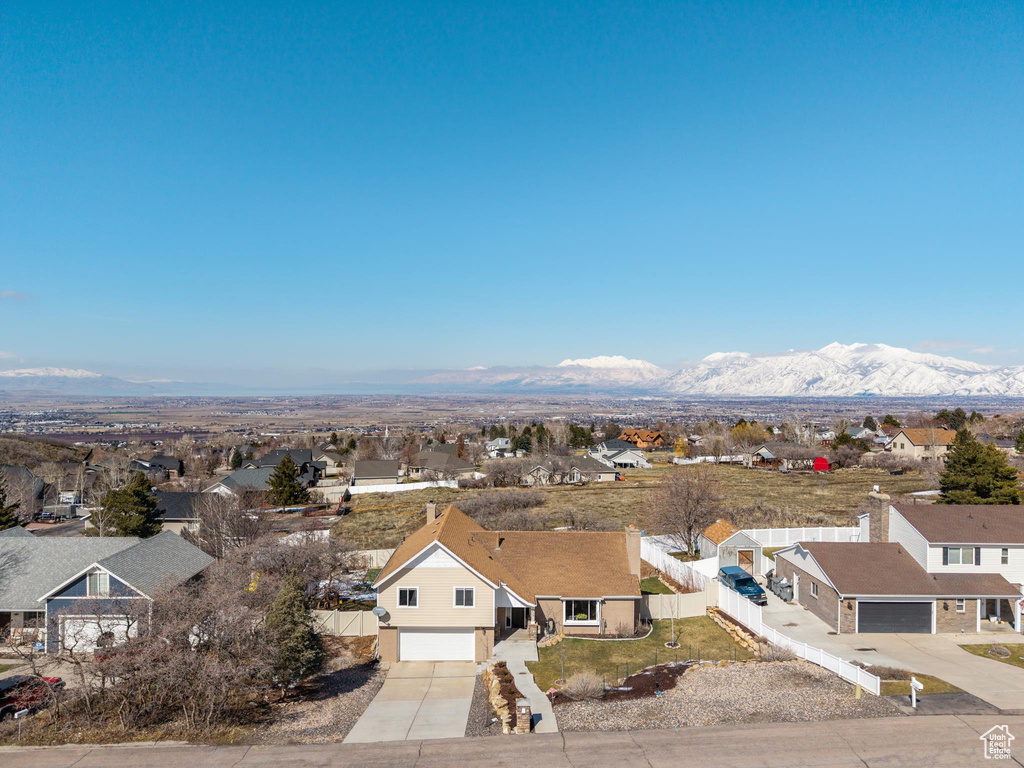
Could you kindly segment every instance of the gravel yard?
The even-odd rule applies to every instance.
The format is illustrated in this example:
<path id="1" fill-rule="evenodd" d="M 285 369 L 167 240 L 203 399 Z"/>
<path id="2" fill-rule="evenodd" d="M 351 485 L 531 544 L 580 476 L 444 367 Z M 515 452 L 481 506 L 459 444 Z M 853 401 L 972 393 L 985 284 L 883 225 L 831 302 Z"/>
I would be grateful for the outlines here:
<path id="1" fill-rule="evenodd" d="M 314 689 L 311 694 L 301 699 L 274 704 L 270 724 L 258 732 L 257 738 L 264 743 L 278 744 L 293 743 L 319 743 L 340 742 L 363 713 L 382 685 L 386 676 L 386 666 L 361 659 L 337 658 L 331 660 L 329 669 L 313 682 Z"/>
<path id="2" fill-rule="evenodd" d="M 887 700 L 865 693 L 860 700 L 854 699 L 854 687 L 824 669 L 803 661 L 733 664 L 724 667 L 702 666 L 691 668 L 678 681 L 677 686 L 658 697 L 616 702 L 587 701 L 562 704 L 554 710 L 561 731 L 657 729 L 737 723 L 820 721 L 843 718 L 889 717 L 902 714 L 900 709 Z"/>
<path id="3" fill-rule="evenodd" d="M 482 675 L 478 675 L 476 681 L 465 732 L 465 737 L 502 735 L 500 722 L 492 722 L 495 716 L 488 699 L 487 690 L 483 682 Z"/>

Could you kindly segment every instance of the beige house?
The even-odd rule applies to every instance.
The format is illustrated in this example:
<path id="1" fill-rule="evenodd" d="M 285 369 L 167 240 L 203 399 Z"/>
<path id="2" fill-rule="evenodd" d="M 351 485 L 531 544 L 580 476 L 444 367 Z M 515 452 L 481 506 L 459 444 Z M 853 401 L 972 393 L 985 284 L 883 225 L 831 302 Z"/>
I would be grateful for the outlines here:
<path id="1" fill-rule="evenodd" d="M 394 485 L 400 483 L 400 466 L 398 460 L 359 460 L 354 462 L 351 484 L 353 486 L 382 485 Z"/>
<path id="2" fill-rule="evenodd" d="M 943 459 L 955 440 L 956 431 L 938 427 L 932 428 L 903 428 L 886 445 L 885 450 L 895 455 L 914 460 L 925 461 L 931 461 Z"/>
<path id="3" fill-rule="evenodd" d="M 414 660 L 434 661 L 455 660 L 484 661 L 492 656 L 494 645 L 504 634 L 526 629 L 534 638 L 541 632 L 581 635 L 631 634 L 639 617 L 640 531 L 632 527 L 621 533 L 581 531 L 486 531 L 453 505 L 438 514 L 433 504 L 428 505 L 426 525 L 407 538 L 396 550 L 376 579 L 377 605 L 385 610 L 378 629 L 380 659 L 385 661 Z"/>

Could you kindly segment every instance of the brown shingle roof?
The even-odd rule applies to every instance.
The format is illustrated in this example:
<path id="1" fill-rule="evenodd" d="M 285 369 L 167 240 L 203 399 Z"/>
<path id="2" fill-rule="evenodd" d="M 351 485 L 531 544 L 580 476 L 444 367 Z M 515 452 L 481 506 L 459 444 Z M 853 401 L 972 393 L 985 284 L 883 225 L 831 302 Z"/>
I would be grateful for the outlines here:
<path id="1" fill-rule="evenodd" d="M 720 544 L 731 536 L 740 530 L 727 521 L 720 519 L 709 526 L 703 531 L 703 535 L 715 544 Z"/>
<path id="2" fill-rule="evenodd" d="M 939 504 L 919 505 L 898 504 L 893 507 L 932 544 L 1024 544 L 1024 506 L 1016 505 L 943 505 Z"/>
<path id="3" fill-rule="evenodd" d="M 943 445 L 952 445 L 956 436 L 956 431 L 939 428 L 905 428 L 901 430 L 914 445 L 920 446 Z"/>
<path id="4" fill-rule="evenodd" d="M 434 541 L 439 542 L 490 581 L 505 583 L 517 596 L 534 603 L 537 595 L 577 597 L 640 596 L 638 579 L 630 572 L 626 549 L 626 534 L 582 531 L 487 531 L 455 507 L 450 505 L 435 520 L 410 535 L 396 550 L 376 579 L 377 583 L 396 572 Z"/>
<path id="5" fill-rule="evenodd" d="M 967 574 L 957 573 L 929 574 L 899 543 L 881 542 L 808 542 L 799 545 L 809 552 L 842 596 L 902 596 L 955 597 L 963 596 L 982 597 L 1019 597 L 1019 592 L 1003 576 L 996 574 Z"/>
<path id="6" fill-rule="evenodd" d="M 362 478 L 374 478 L 397 477 L 399 473 L 399 462 L 396 460 L 358 460 L 354 462 L 353 473 L 353 477 L 357 479 Z"/>

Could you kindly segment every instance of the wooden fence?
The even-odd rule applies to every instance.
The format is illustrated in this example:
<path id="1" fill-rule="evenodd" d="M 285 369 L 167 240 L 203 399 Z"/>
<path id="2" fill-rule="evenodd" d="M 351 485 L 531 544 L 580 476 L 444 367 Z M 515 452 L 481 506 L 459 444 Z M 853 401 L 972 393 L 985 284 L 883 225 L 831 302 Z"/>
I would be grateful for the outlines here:
<path id="1" fill-rule="evenodd" d="M 312 614 L 314 619 L 314 629 L 321 634 L 334 636 L 347 637 L 368 636 L 377 634 L 378 620 L 370 611 L 337 611 L 313 610 Z"/>

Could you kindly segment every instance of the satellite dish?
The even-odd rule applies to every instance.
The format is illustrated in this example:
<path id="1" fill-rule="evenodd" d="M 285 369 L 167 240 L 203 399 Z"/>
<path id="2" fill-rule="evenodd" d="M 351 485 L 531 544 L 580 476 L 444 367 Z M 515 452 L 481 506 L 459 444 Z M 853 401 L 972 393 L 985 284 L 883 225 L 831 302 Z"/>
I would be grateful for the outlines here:
<path id="1" fill-rule="evenodd" d="M 376 617 L 380 618 L 387 614 L 387 610 L 381 606 L 375 606 L 371 611 Z"/>

